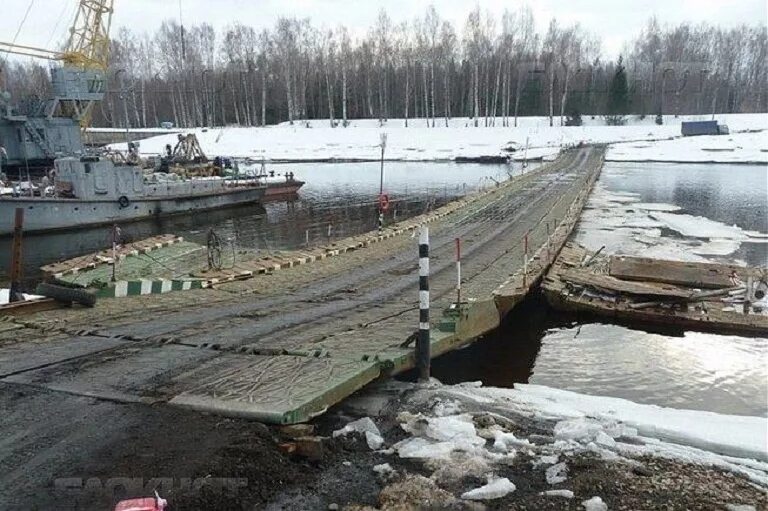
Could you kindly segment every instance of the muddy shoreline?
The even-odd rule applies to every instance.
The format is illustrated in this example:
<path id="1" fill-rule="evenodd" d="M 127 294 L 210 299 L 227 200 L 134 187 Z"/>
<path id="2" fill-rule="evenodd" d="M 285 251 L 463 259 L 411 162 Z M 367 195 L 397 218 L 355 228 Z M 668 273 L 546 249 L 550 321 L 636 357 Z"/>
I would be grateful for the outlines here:
<path id="1" fill-rule="evenodd" d="M 768 508 L 766 490 L 729 471 L 648 456 L 634 460 L 605 461 L 595 454 L 580 453 L 568 458 L 567 481 L 554 485 L 547 483 L 545 471 L 530 454 L 521 451 L 513 460 L 494 466 L 496 474 L 513 482 L 517 490 L 502 498 L 477 503 L 460 498 L 464 491 L 486 484 L 482 471 L 471 458 L 457 457 L 449 464 L 401 458 L 386 448 L 407 437 L 398 420 L 398 414 L 428 412 L 427 407 L 414 404 L 410 397 L 419 390 L 412 384 L 389 383 L 362 392 L 298 432 L 309 433 L 310 446 L 290 452 L 289 446 L 304 442 L 294 430 L 266 426 L 252 421 L 227 419 L 159 406 L 135 405 L 109 405 L 120 409 L 117 416 L 137 416 L 123 438 L 100 447 L 87 455 L 74 456 L 56 470 L 57 478 L 34 491 L 14 493 L 19 498 L 6 501 L 4 509 L 109 509 L 117 500 L 143 495 L 155 488 L 169 502 L 171 510 L 219 509 L 317 510 L 494 509 L 582 509 L 581 502 L 598 495 L 612 510 L 662 509 L 723 510 L 729 504 L 751 505 L 758 510 Z M 385 439 L 385 450 L 373 451 L 359 432 L 333 438 L 333 431 L 370 412 Z M 551 444 L 553 424 L 515 416 L 505 427 L 536 445 Z M 540 493 L 564 487 L 573 492 L 573 498 L 545 496 Z M 475 414 L 477 424 L 493 420 L 493 413 Z M 38 390 L 16 391 L 28 398 Z M 373 469 L 388 463 L 392 470 Z M 158 444 L 157 436 L 167 439 Z M 93 401 L 91 406 L 106 406 Z"/>

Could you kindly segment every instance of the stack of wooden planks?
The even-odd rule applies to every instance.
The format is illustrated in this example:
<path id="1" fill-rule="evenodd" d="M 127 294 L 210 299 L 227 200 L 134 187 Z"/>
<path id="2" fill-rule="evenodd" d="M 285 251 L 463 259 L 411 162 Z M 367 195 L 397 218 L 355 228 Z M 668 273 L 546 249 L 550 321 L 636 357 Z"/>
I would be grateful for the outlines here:
<path id="1" fill-rule="evenodd" d="M 620 255 L 599 258 L 582 247 L 568 242 L 542 284 L 542 288 L 547 299 L 553 307 L 564 310 L 586 312 L 633 321 L 663 323 L 696 330 L 724 331 L 767 335 L 768 331 L 768 315 L 755 290 L 766 286 L 766 270 L 724 264 L 672 261 Z"/>

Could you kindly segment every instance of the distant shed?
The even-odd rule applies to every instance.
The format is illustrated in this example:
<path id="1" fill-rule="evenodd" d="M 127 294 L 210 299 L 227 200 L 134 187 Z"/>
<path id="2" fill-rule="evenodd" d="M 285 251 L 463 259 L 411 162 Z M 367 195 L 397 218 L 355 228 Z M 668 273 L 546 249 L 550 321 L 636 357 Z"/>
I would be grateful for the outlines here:
<path id="1" fill-rule="evenodd" d="M 683 136 L 711 135 L 728 134 L 728 128 L 724 125 L 718 125 L 717 121 L 712 120 L 710 121 L 690 121 L 681 123 L 681 131 Z"/>

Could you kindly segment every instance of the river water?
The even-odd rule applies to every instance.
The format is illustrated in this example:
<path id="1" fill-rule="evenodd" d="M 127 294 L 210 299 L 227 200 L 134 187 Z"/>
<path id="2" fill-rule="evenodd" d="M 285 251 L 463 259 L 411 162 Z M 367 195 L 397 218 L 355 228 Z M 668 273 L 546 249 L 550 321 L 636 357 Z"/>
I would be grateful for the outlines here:
<path id="1" fill-rule="evenodd" d="M 165 233 L 180 235 L 191 241 L 204 243 L 209 229 L 213 229 L 226 243 L 242 248 L 278 250 L 325 244 L 334 240 L 367 232 L 377 228 L 380 179 L 380 164 L 375 162 L 356 163 L 311 163 L 272 165 L 267 168 L 281 175 L 290 171 L 306 183 L 295 199 L 250 206 L 130 223 L 121 226 L 122 240 L 129 241 Z M 535 169 L 539 165 L 533 162 L 524 170 L 520 163 L 506 165 L 400 162 L 385 162 L 384 191 L 390 198 L 390 207 L 385 216 L 385 224 L 420 214 L 473 191 L 493 186 L 495 182 Z M 24 272 L 27 286 L 34 286 L 40 275 L 39 266 L 111 247 L 111 228 L 107 226 L 67 232 L 24 236 Z M 11 238 L 0 238 L 0 282 L 4 281 L 10 264 Z"/>
<path id="2" fill-rule="evenodd" d="M 604 324 L 553 312 L 541 300 L 533 299 L 514 312 L 502 328 L 469 347 L 433 361 L 434 376 L 448 383 L 481 379 L 485 384 L 508 387 L 523 381 L 592 394 L 621 397 L 644 403 L 738 414 L 768 416 L 768 339 L 683 332 L 648 331 L 636 326 Z M 578 241 L 596 249 L 605 244 L 606 250 L 694 260 L 732 261 L 766 266 L 768 243 L 756 234 L 768 232 L 768 171 L 762 166 L 607 163 L 577 233 Z M 292 171 L 307 183 L 296 200 L 126 225 L 123 229 L 125 237 L 137 239 L 159 233 L 176 233 L 194 241 L 202 241 L 211 227 L 223 238 L 246 248 L 287 249 L 322 243 L 375 229 L 377 220 L 376 198 L 379 191 L 379 164 L 373 163 L 315 164 L 273 165 L 277 173 Z M 385 191 L 392 199 L 386 222 L 418 214 L 459 196 L 521 172 L 520 166 L 431 163 L 386 162 Z M 110 228 L 98 228 L 69 233 L 25 237 L 26 274 L 33 280 L 39 265 L 110 246 Z M 0 240 L 0 268 L 8 268 L 9 240 Z M 715 241 L 700 236 L 702 230 Z"/>
<path id="3" fill-rule="evenodd" d="M 550 311 L 540 297 L 530 300 L 512 314 L 500 329 L 471 346 L 435 360 L 432 374 L 446 383 L 477 380 L 489 385 L 508 387 L 518 383 L 539 384 L 583 393 L 625 398 L 638 402 L 732 414 L 768 416 L 768 337 L 752 338 L 660 329 L 654 332 L 636 325 L 615 325 Z M 577 231 L 577 240 L 595 250 L 604 245 L 606 251 L 692 260 L 710 260 L 768 266 L 768 239 L 760 235 L 768 232 L 768 171 L 765 166 L 608 163 L 605 167 Z"/>

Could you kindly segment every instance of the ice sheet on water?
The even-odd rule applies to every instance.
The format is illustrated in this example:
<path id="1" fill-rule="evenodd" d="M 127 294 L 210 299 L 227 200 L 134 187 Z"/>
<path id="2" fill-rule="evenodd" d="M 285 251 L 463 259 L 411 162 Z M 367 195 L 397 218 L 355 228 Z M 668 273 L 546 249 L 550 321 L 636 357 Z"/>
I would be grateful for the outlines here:
<path id="1" fill-rule="evenodd" d="M 602 185 L 597 185 L 582 215 L 576 235 L 576 242 L 593 251 L 605 246 L 604 253 L 631 255 L 691 262 L 708 262 L 713 258 L 723 258 L 736 252 L 744 242 L 758 243 L 768 241 L 765 234 L 745 230 L 706 218 L 679 213 L 680 207 L 662 203 L 621 202 L 622 195 L 607 191 Z M 678 233 L 674 237 L 662 235 L 661 227 Z"/>
<path id="2" fill-rule="evenodd" d="M 631 205 L 635 208 L 648 211 L 653 211 L 674 212 L 683 209 L 679 206 L 665 203 L 636 203 Z"/>
<path id="3" fill-rule="evenodd" d="M 737 251 L 741 245 L 741 243 L 737 241 L 725 239 L 711 239 L 711 240 L 698 246 L 692 248 L 692 252 L 699 255 L 710 256 L 723 256 L 730 255 Z"/>
<path id="4" fill-rule="evenodd" d="M 441 393 L 459 398 L 454 389 L 467 399 L 513 409 L 518 413 L 537 418 L 562 422 L 558 429 L 559 433 L 573 438 L 557 438 L 550 448 L 566 455 L 582 450 L 592 450 L 607 460 L 616 455 L 634 458 L 650 455 L 680 461 L 713 466 L 743 475 L 756 483 L 768 486 L 768 455 L 765 432 L 768 427 L 768 419 L 761 417 L 735 416 L 703 411 L 674 409 L 636 403 L 624 399 L 587 395 L 535 385 L 518 384 L 515 389 L 485 388 L 467 388 L 460 385 L 444 388 Z M 596 443 L 600 430 L 617 442 L 614 447 L 601 446 Z M 602 444 L 611 444 L 601 434 Z M 626 442 L 627 437 L 637 437 L 630 443 Z"/>
<path id="5" fill-rule="evenodd" d="M 649 214 L 654 219 L 664 223 L 667 227 L 683 235 L 698 238 L 710 239 L 715 238 L 720 239 L 745 240 L 755 237 L 759 237 L 759 233 L 753 233 L 742 229 L 737 226 L 730 226 L 721 222 L 715 221 L 705 217 L 685 214 L 671 213 L 656 211 Z"/>
<path id="6" fill-rule="evenodd" d="M 516 486 L 507 478 L 500 477 L 502 478 L 489 478 L 488 483 L 485 485 L 466 492 L 462 494 L 462 499 L 473 500 L 489 500 L 501 498 L 516 490 Z"/>

